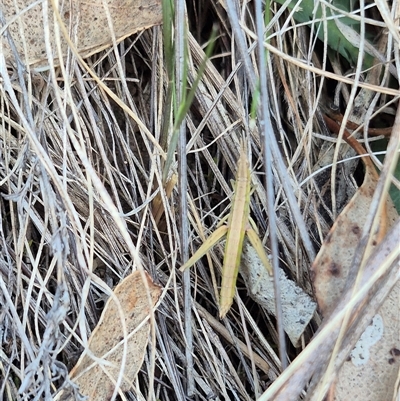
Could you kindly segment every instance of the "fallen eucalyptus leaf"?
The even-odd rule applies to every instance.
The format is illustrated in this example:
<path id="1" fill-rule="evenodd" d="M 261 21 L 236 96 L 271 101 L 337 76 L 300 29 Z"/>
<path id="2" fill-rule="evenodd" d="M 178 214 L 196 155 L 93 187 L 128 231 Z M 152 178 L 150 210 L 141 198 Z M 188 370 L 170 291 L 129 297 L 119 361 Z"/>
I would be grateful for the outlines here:
<path id="1" fill-rule="evenodd" d="M 90 401 L 104 401 L 110 399 L 114 391 L 116 382 L 120 373 L 124 347 L 123 332 L 119 310 L 114 299 L 110 297 L 106 304 L 100 319 L 89 340 L 88 347 L 81 356 L 77 363 L 70 373 L 71 380 L 78 385 L 82 394 L 88 396 Z M 150 308 L 148 295 L 140 272 L 136 271 L 128 276 L 115 288 L 114 293 L 119 302 L 125 317 L 125 323 L 128 335 L 127 344 L 127 354 L 124 375 L 120 388 L 122 392 L 129 390 L 142 364 L 148 341 L 150 326 L 149 321 L 145 322 L 138 330 L 137 328 L 149 314 Z M 151 278 L 146 272 L 145 274 L 153 306 L 157 301 L 161 292 L 161 287 L 153 283 Z"/>
<path id="2" fill-rule="evenodd" d="M 351 353 L 349 358 L 342 366 L 337 375 L 335 384 L 330 390 L 334 401 L 344 401 L 350 399 L 361 399 L 365 401 L 384 401 L 392 399 L 395 383 L 400 367 L 400 358 L 396 359 L 392 357 L 393 350 L 400 350 L 400 321 L 399 317 L 400 307 L 400 280 L 394 286 Z M 346 286 L 347 279 L 358 244 L 361 239 L 379 177 L 370 159 L 363 158 L 366 169 L 364 181 L 352 199 L 339 215 L 325 240 L 311 268 L 315 292 L 319 307 L 324 317 L 329 316 L 339 301 Z M 398 215 L 391 199 L 388 195 L 384 209 L 379 217 L 380 223 L 378 232 L 374 234 L 372 244 L 368 249 L 367 257 L 372 253 L 386 233 L 398 220 Z M 318 396 L 312 400 L 319 400 Z"/>
<path id="3" fill-rule="evenodd" d="M 104 49 L 111 46 L 113 42 L 107 18 L 107 13 L 112 21 L 113 33 L 117 42 L 138 31 L 161 23 L 162 17 L 161 0 L 93 0 L 84 2 L 77 0 L 65 1 L 53 0 L 58 9 L 54 14 L 51 1 L 48 5 L 48 9 L 44 8 L 45 2 L 36 2 L 32 0 L 3 0 L 1 6 L 5 17 L 7 30 L 15 45 L 20 58 L 37 71 L 42 71 L 49 68 L 45 42 L 45 31 L 49 33 L 52 55 L 57 66 L 59 62 L 57 52 L 56 39 L 59 35 L 63 57 L 65 57 L 69 46 L 62 33 L 57 33 L 54 23 L 57 13 L 65 27 L 72 42 L 82 57 L 87 57 Z M 0 34 L 0 49 L 5 55 L 7 61 L 13 60 L 14 56 L 8 41 L 4 36 Z M 57 24 L 61 23 L 57 20 Z"/>
<path id="4" fill-rule="evenodd" d="M 335 222 L 325 240 L 311 268 L 316 297 L 320 310 L 324 316 L 328 315 L 333 308 L 340 297 L 343 291 L 355 250 L 360 240 L 367 217 L 373 194 L 379 178 L 375 170 L 368 168 L 365 174 L 364 182 L 359 188 L 354 196 L 338 217 Z M 389 228 L 394 224 L 398 217 L 397 212 L 389 196 L 386 202 L 386 215 L 382 217 L 381 229 Z M 385 234 L 381 231 L 377 234 L 377 238 Z M 370 251 L 378 244 L 378 238 Z"/>
<path id="5" fill-rule="evenodd" d="M 396 380 L 400 371 L 400 324 L 399 320 L 400 300 L 400 282 L 399 280 L 383 303 L 377 314 L 373 318 L 370 324 L 359 339 L 348 360 L 344 362 L 338 374 L 334 389 L 335 401 L 345 401 L 358 398 L 364 401 L 382 401 L 393 400 Z M 400 268 L 398 264 L 396 269 Z"/>

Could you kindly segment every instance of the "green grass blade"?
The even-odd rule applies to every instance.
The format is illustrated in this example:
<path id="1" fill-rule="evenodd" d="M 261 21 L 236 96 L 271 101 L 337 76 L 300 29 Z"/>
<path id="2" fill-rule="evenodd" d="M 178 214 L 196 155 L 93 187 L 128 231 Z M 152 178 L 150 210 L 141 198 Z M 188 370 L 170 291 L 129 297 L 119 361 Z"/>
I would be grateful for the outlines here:
<path id="1" fill-rule="evenodd" d="M 188 93 L 185 92 L 182 97 L 183 100 L 181 104 L 180 104 L 176 113 L 174 124 L 172 137 L 168 146 L 167 156 L 163 171 L 163 181 L 164 183 L 167 179 L 170 167 L 172 163 L 178 140 L 179 135 L 179 131 L 178 129 L 189 109 L 192 103 L 199 83 L 203 75 L 208 61 L 213 51 L 215 40 L 217 35 L 217 31 L 213 28 L 209 42 L 209 44 L 206 49 L 205 57 L 201 64 L 199 68 L 198 73 L 192 86 Z M 187 64 L 187 56 L 184 61 L 186 67 Z M 187 72 L 186 75 L 187 78 Z"/>

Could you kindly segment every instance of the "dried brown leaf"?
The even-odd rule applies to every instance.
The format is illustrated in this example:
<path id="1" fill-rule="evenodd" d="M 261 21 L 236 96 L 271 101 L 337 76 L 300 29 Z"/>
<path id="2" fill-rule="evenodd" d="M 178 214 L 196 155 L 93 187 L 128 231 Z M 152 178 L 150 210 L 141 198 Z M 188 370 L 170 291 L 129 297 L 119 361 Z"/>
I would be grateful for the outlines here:
<path id="1" fill-rule="evenodd" d="M 336 220 L 325 240 L 311 268 L 315 292 L 319 307 L 324 316 L 328 315 L 341 295 L 343 291 L 355 250 L 361 237 L 378 179 L 377 173 L 368 168 L 362 185 L 348 204 L 343 210 Z M 383 237 L 388 229 L 396 220 L 398 215 L 390 198 L 386 200 L 386 213 L 382 216 L 380 228 L 379 232 L 375 234 L 375 242 L 368 252 L 370 253 Z"/>
<path id="2" fill-rule="evenodd" d="M 400 370 L 400 330 L 399 317 L 400 295 L 400 281 L 397 284 L 386 298 L 378 312 L 357 343 L 349 358 L 342 366 L 338 374 L 336 382 L 333 388 L 334 399 L 338 401 L 353 399 L 359 399 L 365 401 L 383 401 L 394 400 L 395 382 Z"/>
<path id="3" fill-rule="evenodd" d="M 68 2 L 55 1 L 59 4 L 59 13 L 73 43 L 82 57 L 87 57 L 108 47 L 113 43 L 107 19 L 107 12 L 112 20 L 113 32 L 117 42 L 138 31 L 162 23 L 161 0 L 94 0 L 83 2 L 75 0 Z M 44 70 L 48 68 L 44 32 L 48 29 L 53 54 L 57 54 L 56 39 L 52 6 L 49 2 L 48 23 L 43 19 L 43 7 L 41 2 L 31 8 L 27 9 L 33 2 L 32 0 L 4 0 L 2 5 L 5 18 L 8 24 L 8 31 L 14 42 L 21 59 L 38 70 Z M 4 46 L 3 50 L 5 54 L 6 60 L 11 58 L 12 52 L 6 39 L 2 36 L 0 40 Z M 64 58 L 67 52 L 68 43 L 60 32 L 61 45 Z M 103 4 L 108 4 L 106 9 Z"/>
<path id="4" fill-rule="evenodd" d="M 91 353 L 84 352 L 70 374 L 73 381 L 79 385 L 81 393 L 89 397 L 90 401 L 109 400 L 113 393 L 117 379 L 120 373 L 124 347 L 123 342 L 123 331 L 118 306 L 111 296 L 106 305 L 100 319 L 89 340 L 88 346 Z M 145 350 L 147 346 L 150 326 L 149 321 L 145 322 L 139 329 L 135 330 L 149 314 L 150 308 L 146 287 L 143 282 L 141 273 L 137 271 L 128 276 L 115 288 L 114 293 L 120 303 L 125 318 L 125 322 L 128 335 L 127 346 L 127 354 L 123 380 L 120 387 L 122 391 L 128 391 L 143 361 Z M 151 277 L 145 273 L 150 294 L 153 305 L 157 302 L 161 291 L 161 287 L 153 283 Z M 91 357 L 90 353 L 103 361 L 107 361 L 108 365 L 100 364 Z"/>
<path id="5" fill-rule="evenodd" d="M 337 376 L 335 385 L 331 389 L 329 399 L 336 400 L 361 399 L 365 401 L 382 401 L 391 400 L 394 392 L 394 384 L 400 367 L 400 358 L 396 359 L 392 355 L 394 351 L 400 349 L 400 324 L 399 317 L 400 295 L 400 283 L 398 282 L 388 296 L 355 346 L 348 359 L 342 366 Z M 366 168 L 366 174 L 362 185 L 351 200 L 338 217 L 324 242 L 312 266 L 312 273 L 317 301 L 323 316 L 329 315 L 342 295 L 346 285 L 350 267 L 365 226 L 373 197 L 379 178 L 370 159 L 364 160 Z M 380 242 L 388 230 L 398 220 L 398 214 L 389 196 L 380 216 L 379 230 L 372 237 L 372 246 L 367 249 L 368 256 Z"/>

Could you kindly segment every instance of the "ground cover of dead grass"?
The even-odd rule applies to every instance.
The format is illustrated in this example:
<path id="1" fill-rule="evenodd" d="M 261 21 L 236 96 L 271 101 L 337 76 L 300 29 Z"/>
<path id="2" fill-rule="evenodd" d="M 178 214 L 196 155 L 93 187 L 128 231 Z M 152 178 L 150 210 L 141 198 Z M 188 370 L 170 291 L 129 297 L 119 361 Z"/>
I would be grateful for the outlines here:
<path id="1" fill-rule="evenodd" d="M 126 107 L 116 104 L 73 58 L 69 60 L 64 74 L 59 70 L 21 75 L 10 63 L 7 70 L 11 86 L 0 80 L 1 135 L 0 186 L 1 229 L 0 234 L 1 337 L 2 345 L 0 358 L 1 396 L 4 400 L 52 399 L 61 387 L 71 386 L 66 376 L 78 359 L 87 338 L 97 323 L 106 298 L 105 291 L 90 283 L 94 273 L 112 288 L 135 267 L 142 266 L 165 290 L 156 314 L 155 336 L 138 377 L 136 391 L 126 395 L 128 399 L 184 400 L 187 381 L 183 313 L 180 238 L 188 235 L 191 255 L 226 214 L 232 192 L 230 182 L 236 169 L 240 138 L 244 135 L 251 144 L 254 192 L 252 196 L 251 212 L 267 249 L 270 245 L 266 194 L 263 183 L 262 141 L 259 129 L 250 118 L 251 95 L 226 9 L 219 2 L 188 3 L 189 81 L 193 81 L 204 54 L 203 47 L 215 23 L 219 29 L 213 60 L 208 64 L 187 117 L 187 168 L 190 232 L 180 232 L 180 194 L 177 186 L 166 197 L 162 169 L 168 147 L 171 113 L 165 102 L 167 84 L 161 27 L 155 27 L 132 36 L 119 45 L 117 57 L 112 49 L 90 57 L 87 61 L 102 83 L 116 94 Z M 309 277 L 310 249 L 318 250 L 333 221 L 355 190 L 355 185 L 339 165 L 337 172 L 336 199 L 331 192 L 331 169 L 325 167 L 323 156 L 334 139 L 324 123 L 319 106 L 328 106 L 335 98 L 348 99 L 349 87 L 335 88 L 349 66 L 336 56 L 324 63 L 322 43 L 315 43 L 307 27 L 295 25 L 286 12 L 271 21 L 269 43 L 276 51 L 271 51 L 266 70 L 275 136 L 286 168 L 286 176 L 302 213 L 303 224 L 294 221 L 291 205 L 277 175 L 274 180 L 276 218 L 280 264 L 304 291 L 313 295 Z M 192 314 L 195 398 L 255 400 L 280 374 L 276 321 L 249 299 L 240 278 L 237 284 L 239 297 L 225 320 L 219 322 L 217 304 L 209 266 L 203 261 L 192 270 L 191 279 L 194 300 Z M 242 5 L 240 13 L 253 66 L 257 72 L 257 52 L 253 49 L 255 26 L 253 3 Z M 379 102 L 389 126 L 393 122 L 391 96 L 381 96 Z M 152 200 L 160 193 L 165 214 L 156 222 L 152 213 Z M 321 321 L 317 314 L 304 334 L 303 347 L 307 344 Z M 217 246 L 211 253 L 218 279 L 223 249 Z M 293 360 L 300 351 L 288 344 L 288 361 Z M 154 395 L 148 395 L 149 379 L 154 377 Z M 178 173 L 178 164 L 173 163 L 169 176 Z M 272 3 L 272 16 L 277 15 L 279 5 Z M 27 389 L 24 395 L 17 393 L 21 385 Z M 338 77 L 325 77 L 325 70 Z M 149 351 L 155 347 L 155 360 Z M 303 228 L 308 238 L 299 234 Z"/>

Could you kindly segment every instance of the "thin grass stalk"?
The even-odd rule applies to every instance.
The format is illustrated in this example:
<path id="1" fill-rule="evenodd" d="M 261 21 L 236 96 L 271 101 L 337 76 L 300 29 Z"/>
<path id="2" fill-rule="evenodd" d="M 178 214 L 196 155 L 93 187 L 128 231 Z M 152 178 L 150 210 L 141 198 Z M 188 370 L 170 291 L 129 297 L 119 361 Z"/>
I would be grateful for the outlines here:
<path id="1" fill-rule="evenodd" d="M 175 118 L 181 121 L 174 121 L 174 127 L 178 124 L 174 130 L 172 140 L 169 144 L 167 160 L 165 167 L 165 172 L 169 168 L 168 161 L 175 151 L 176 143 L 174 140 L 178 135 L 179 140 L 178 153 L 178 168 L 179 174 L 178 181 L 180 196 L 179 202 L 180 216 L 179 223 L 181 236 L 180 239 L 182 261 L 185 263 L 189 257 L 189 246 L 188 242 L 189 224 L 187 207 L 188 203 L 187 196 L 188 185 L 187 178 L 186 139 L 186 121 L 185 114 L 179 115 L 180 110 L 187 100 L 185 95 L 186 91 L 187 73 L 187 46 L 185 0 L 176 0 L 175 5 L 175 29 L 177 48 L 176 46 L 175 58 L 176 96 L 178 108 Z M 186 392 L 188 397 L 192 397 L 195 393 L 193 351 L 193 340 L 191 310 L 191 287 L 190 272 L 188 271 L 183 274 L 184 319 L 185 337 L 186 344 L 185 348 L 186 362 Z"/>
<path id="2" fill-rule="evenodd" d="M 265 183 L 267 195 L 267 207 L 272 257 L 272 264 L 274 275 L 274 287 L 276 311 L 278 336 L 279 338 L 279 349 L 282 371 L 286 369 L 287 365 L 287 356 L 285 334 L 283 326 L 283 321 L 281 295 L 279 280 L 279 254 L 275 209 L 274 183 L 272 167 L 273 160 L 271 150 L 269 143 L 274 135 L 269 108 L 269 98 L 267 84 L 267 76 L 266 56 L 263 43 L 264 33 L 264 23 L 262 9 L 261 0 L 256 0 L 256 17 L 257 33 L 259 38 L 258 43 L 259 80 L 260 88 L 260 100 L 258 112 L 261 118 L 259 121 L 262 135 L 264 140 L 264 151 Z"/>

